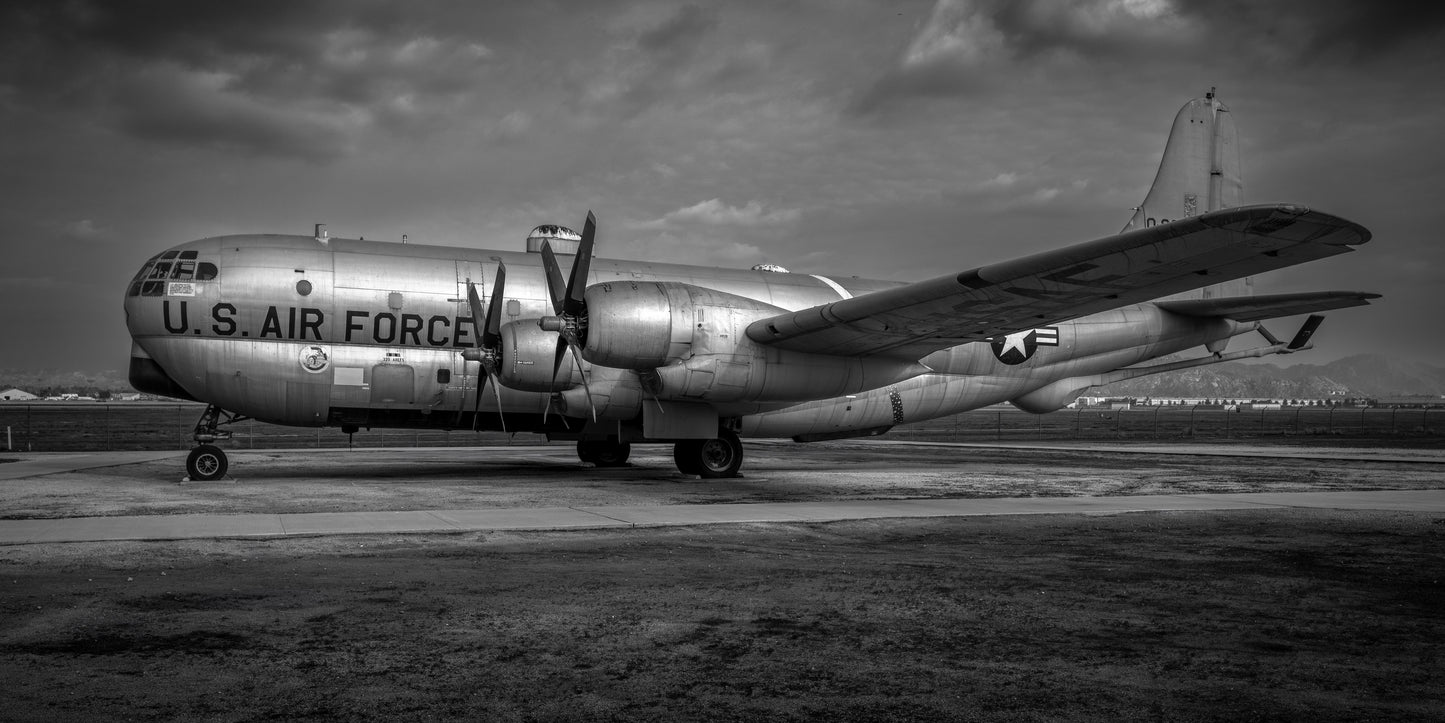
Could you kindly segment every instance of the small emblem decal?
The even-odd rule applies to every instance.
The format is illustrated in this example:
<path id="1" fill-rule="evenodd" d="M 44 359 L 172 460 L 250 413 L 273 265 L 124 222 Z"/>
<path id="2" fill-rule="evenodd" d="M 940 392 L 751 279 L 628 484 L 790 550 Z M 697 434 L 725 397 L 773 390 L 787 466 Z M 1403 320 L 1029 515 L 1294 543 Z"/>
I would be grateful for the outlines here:
<path id="1" fill-rule="evenodd" d="M 311 373 L 319 373 L 327 369 L 329 365 L 329 357 L 322 347 L 313 345 L 301 348 L 299 357 L 301 366 L 307 371 Z"/>
<path id="2" fill-rule="evenodd" d="M 1059 346 L 1059 335 L 1057 327 L 1044 327 L 1007 335 L 1006 337 L 990 339 L 991 347 L 996 358 L 1005 364 L 1018 365 L 1030 359 L 1036 352 L 1039 346 Z"/>

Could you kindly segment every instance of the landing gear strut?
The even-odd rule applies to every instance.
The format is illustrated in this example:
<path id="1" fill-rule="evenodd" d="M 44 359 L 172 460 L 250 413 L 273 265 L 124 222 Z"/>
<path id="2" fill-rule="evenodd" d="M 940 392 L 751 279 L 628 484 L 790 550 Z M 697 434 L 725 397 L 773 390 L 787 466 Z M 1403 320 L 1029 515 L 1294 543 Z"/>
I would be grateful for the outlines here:
<path id="1" fill-rule="evenodd" d="M 592 463 L 598 467 L 620 467 L 625 465 L 630 455 L 630 444 L 625 442 L 618 442 L 611 439 L 587 439 L 577 441 L 577 453 L 580 461 Z"/>
<path id="2" fill-rule="evenodd" d="M 243 416 L 230 413 L 211 403 L 203 412 L 194 429 L 193 438 L 198 444 L 189 454 L 186 461 L 186 468 L 189 479 L 193 481 L 211 481 L 224 477 L 228 470 L 228 459 L 225 451 L 211 443 L 216 441 L 229 439 L 233 436 L 231 431 L 218 429 L 220 425 L 227 425 L 248 418 Z"/>
<path id="3" fill-rule="evenodd" d="M 685 474 L 695 474 L 705 479 L 736 477 L 743 460 L 743 448 L 737 435 L 730 430 L 721 429 L 718 438 L 703 440 L 685 440 L 676 443 L 674 449 L 674 459 L 679 471 Z"/>

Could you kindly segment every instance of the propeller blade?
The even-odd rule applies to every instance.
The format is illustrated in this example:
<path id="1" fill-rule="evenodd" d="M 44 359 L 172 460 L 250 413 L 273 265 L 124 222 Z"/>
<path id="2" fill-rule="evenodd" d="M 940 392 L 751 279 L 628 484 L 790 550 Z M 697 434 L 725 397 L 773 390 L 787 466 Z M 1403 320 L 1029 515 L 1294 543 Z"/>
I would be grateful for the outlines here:
<path id="1" fill-rule="evenodd" d="M 484 329 L 480 329 L 479 337 L 484 348 L 496 350 L 499 346 L 501 340 L 500 333 L 500 321 L 506 273 L 505 265 L 499 264 L 491 296 L 489 300 Z"/>
<path id="2" fill-rule="evenodd" d="M 500 391 L 500 384 L 494 382 L 492 386 L 497 403 L 499 419 L 504 435 L 507 431 L 505 424 L 505 420 L 502 409 L 502 401 Z"/>
<path id="3" fill-rule="evenodd" d="M 543 240 L 541 250 L 549 293 L 553 305 L 554 313 L 559 314 L 563 312 L 564 304 L 567 294 L 566 285 L 555 254 L 547 241 Z"/>
<path id="4" fill-rule="evenodd" d="M 467 299 L 472 315 L 472 320 L 476 331 L 480 332 L 484 318 L 484 313 L 479 296 L 474 283 L 469 278 L 467 281 Z"/>
<path id="5" fill-rule="evenodd" d="M 593 422 L 597 423 L 597 417 L 595 405 L 590 390 L 590 384 L 588 383 L 587 376 L 582 366 L 582 361 L 575 347 L 572 347 L 572 355 L 577 367 L 582 380 Z"/>
<path id="6" fill-rule="evenodd" d="M 578 251 L 573 263 L 570 276 L 567 283 L 563 313 L 576 315 L 585 311 L 584 293 L 590 268 L 590 262 L 593 251 L 597 223 L 593 212 L 589 209 Z"/>
<path id="7" fill-rule="evenodd" d="M 556 386 L 557 377 L 564 360 L 568 346 L 566 339 L 559 336 L 557 343 L 554 360 L 554 366 L 552 380 L 552 388 Z"/>
<path id="8" fill-rule="evenodd" d="M 479 375 L 474 405 L 474 412 L 472 428 L 474 432 L 478 431 L 478 419 L 480 415 L 480 409 L 482 394 L 485 387 L 490 376 L 484 372 Z"/>

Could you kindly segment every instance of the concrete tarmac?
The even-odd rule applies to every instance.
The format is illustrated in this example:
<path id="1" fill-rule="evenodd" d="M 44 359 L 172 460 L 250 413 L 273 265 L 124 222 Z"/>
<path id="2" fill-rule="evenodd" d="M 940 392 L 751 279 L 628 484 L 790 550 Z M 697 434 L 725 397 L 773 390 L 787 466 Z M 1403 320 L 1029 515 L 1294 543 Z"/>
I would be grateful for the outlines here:
<path id="1" fill-rule="evenodd" d="M 885 500 L 779 503 L 519 508 L 372 512 L 220 515 L 206 514 L 70 518 L 34 520 L 0 520 L 0 545 L 135 540 L 169 540 L 223 538 L 279 538 L 299 536 L 604 529 L 771 522 L 823 522 L 860 519 L 1050 514 L 1112 515 L 1117 513 L 1297 508 L 1445 513 L 1445 490 L 1396 490 L 1384 491 L 1162 495 L 1096 497 Z"/>
<path id="2" fill-rule="evenodd" d="M 594 506 L 263 514 L 190 514 L 0 520 L 0 545 L 131 540 L 171 540 L 217 538 L 278 538 L 299 536 L 595 529 L 771 522 L 820 522 L 861 519 L 1051 514 L 1089 514 L 1289 508 L 1445 512 L 1445 489 L 1361 491 L 1183 494 L 1081 497 L 974 498 Z M 1089 444 L 996 444 L 923 443 L 879 440 L 867 443 L 882 445 L 928 445 L 1135 452 L 1154 454 L 1257 456 L 1336 458 L 1382 462 L 1445 462 L 1440 450 L 1336 450 L 1277 448 L 1203 448 L 1187 445 L 1110 446 L 1105 449 Z M 184 451 L 21 454 L 18 461 L 0 464 L 0 481 L 184 457 Z M 507 454 L 526 458 L 571 452 L 554 446 L 504 448 Z M 404 449 L 396 451 L 438 457 L 446 455 L 446 448 Z M 287 454 L 308 454 L 317 450 L 275 450 Z"/>

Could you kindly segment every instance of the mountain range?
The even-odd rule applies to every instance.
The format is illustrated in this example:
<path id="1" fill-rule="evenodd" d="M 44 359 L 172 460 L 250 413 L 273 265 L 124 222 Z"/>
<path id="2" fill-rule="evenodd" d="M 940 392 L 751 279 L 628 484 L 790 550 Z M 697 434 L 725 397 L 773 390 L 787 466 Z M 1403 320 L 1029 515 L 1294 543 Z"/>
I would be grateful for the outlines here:
<path id="1" fill-rule="evenodd" d="M 1363 354 L 1344 358 L 1327 364 L 1299 364 L 1283 367 L 1268 363 L 1225 363 L 1150 376 L 1098 388 L 1089 392 L 1091 396 L 1246 398 L 1293 398 L 1438 396 L 1445 395 L 1445 368 L 1377 354 Z M 74 393 L 96 396 L 105 391 L 117 394 L 132 392 L 125 371 L 82 372 L 49 370 L 31 371 L 4 369 L 0 371 L 0 390 L 14 387 L 43 396 Z"/>
<path id="2" fill-rule="evenodd" d="M 1384 398 L 1445 395 L 1445 368 L 1378 354 L 1362 354 L 1344 358 L 1325 364 L 1299 364 L 1283 367 L 1270 363 L 1226 363 L 1149 376 L 1101 387 L 1088 393 L 1092 396 L 1168 397 L 1253 399 L 1276 398 L 1317 399 L 1335 397 Z"/>

